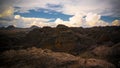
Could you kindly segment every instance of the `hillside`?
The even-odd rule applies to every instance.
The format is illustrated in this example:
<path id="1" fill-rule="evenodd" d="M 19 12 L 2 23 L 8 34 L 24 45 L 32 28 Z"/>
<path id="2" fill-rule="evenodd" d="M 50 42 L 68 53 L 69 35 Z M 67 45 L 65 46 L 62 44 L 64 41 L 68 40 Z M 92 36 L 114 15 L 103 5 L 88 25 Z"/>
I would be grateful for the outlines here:
<path id="1" fill-rule="evenodd" d="M 94 66 L 92 67 L 98 66 L 99 68 L 107 68 L 104 65 L 109 64 L 110 64 L 110 67 L 107 67 L 108 68 L 114 68 L 114 66 L 118 67 L 119 68 L 120 66 L 120 43 L 120 26 L 115 26 L 97 27 L 88 28 L 76 27 L 68 27 L 64 25 L 58 25 L 58 26 L 53 28 L 48 26 L 41 28 L 35 26 L 30 28 L 18 28 L 12 27 L 8 29 L 9 28 L 1 28 L 0 31 L 0 52 L 2 55 L 0 59 L 5 63 L 1 64 L 1 66 L 3 66 L 7 63 L 14 63 L 12 64 L 8 64 L 12 67 L 11 68 L 15 65 L 14 62 L 19 61 L 19 62 L 15 64 L 20 64 L 20 66 L 22 65 L 21 63 L 23 62 L 23 66 L 27 64 L 27 63 L 25 62 L 28 60 L 28 61 L 33 60 L 28 64 L 33 64 L 33 67 L 31 68 L 36 68 L 35 66 L 40 64 L 38 63 L 38 62 L 43 61 L 44 63 L 39 63 L 41 64 L 49 65 L 49 63 L 44 61 L 50 61 L 50 65 L 52 61 L 53 63 L 51 68 L 57 67 L 53 65 L 58 65 L 63 66 L 60 68 L 64 68 L 64 64 L 66 68 L 66 65 L 68 66 L 67 68 L 80 68 L 80 65 L 84 67 L 85 65 L 89 67 L 87 68 L 92 68 L 89 66 Z M 41 60 L 41 57 L 38 57 L 39 61 L 37 62 L 32 61 L 35 60 L 36 60 L 37 57 L 35 57 L 34 56 L 41 55 L 41 53 L 39 54 L 39 48 L 45 49 L 52 50 L 53 52 L 49 54 L 47 54 L 48 55 L 47 59 L 43 60 Z M 27 53 L 33 49 L 27 50 L 32 47 L 36 47 L 37 51 L 35 49 L 34 53 L 37 53 L 37 55 L 33 55 L 33 53 L 29 53 L 29 54 Z M 89 64 L 89 58 L 91 62 L 92 61 L 96 61 L 93 63 Z M 66 57 L 66 55 L 70 58 L 62 59 L 62 58 Z M 56 54 L 59 55 L 60 53 L 60 59 L 56 55 Z M 31 60 L 29 57 L 31 56 L 33 56 L 33 58 Z M 4 53 L 6 57 L 4 59 L 3 57 Z M 81 64 L 87 62 L 88 61 L 88 64 Z M 51 60 L 52 59 L 56 60 L 56 62 Z M 82 61 L 86 59 L 87 59 L 87 61 Z M 25 59 L 27 60 L 24 61 L 21 61 Z M 9 61 L 5 61 L 8 59 L 9 59 Z M 54 64 L 57 62 L 59 64 Z M 16 57 L 16 59 L 12 58 L 15 57 Z M 28 57 L 28 58 L 29 59 L 26 59 L 26 57 Z M 11 52 L 12 51 L 13 54 L 12 55 Z M 104 63 L 106 64 L 102 64 L 102 62 Z M 7 66 L 4 68 L 8 68 Z M 17 65 L 16 67 L 13 68 L 17 68 Z M 20 54 L 23 53 L 23 55 Z M 24 53 L 25 50 L 25 55 Z M 68 59 L 71 58 L 73 59 Z M 73 67 L 76 66 L 78 67 Z M 7 55 L 6 53 L 7 51 Z M 64 56 L 63 54 L 64 52 Z M 15 53 L 15 56 L 14 54 Z M 46 52 L 45 54 L 46 55 Z M 19 56 L 21 57 L 18 57 Z M 79 62 L 81 63 L 78 63 Z M 94 65 L 95 64 L 97 65 Z M 40 50 L 41 51 L 41 49 Z"/>

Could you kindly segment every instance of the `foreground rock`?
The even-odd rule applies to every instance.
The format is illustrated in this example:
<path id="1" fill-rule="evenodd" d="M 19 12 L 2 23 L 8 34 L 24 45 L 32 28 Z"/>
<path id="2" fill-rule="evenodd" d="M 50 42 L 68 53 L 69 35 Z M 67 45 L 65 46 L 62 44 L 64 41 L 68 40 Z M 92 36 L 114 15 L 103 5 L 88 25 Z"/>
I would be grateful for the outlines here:
<path id="1" fill-rule="evenodd" d="M 10 50 L 2 53 L 0 60 L 1 61 L 3 61 L 0 64 L 0 68 L 115 68 L 114 65 L 103 60 L 93 59 L 86 59 L 78 57 L 65 53 L 55 52 L 50 51 L 52 50 L 45 49 L 43 50 L 39 48 L 31 47 L 33 48 L 30 48 L 22 50 Z"/>
<path id="2" fill-rule="evenodd" d="M 110 46 L 103 45 L 99 46 L 94 49 L 93 49 L 92 53 L 97 56 L 99 56 L 99 58 L 105 59 L 113 63 L 117 66 L 119 67 L 117 68 L 119 68 L 120 64 L 119 61 L 120 63 L 120 52 L 119 54 L 120 50 L 120 43 L 119 43 L 115 45 L 110 47 Z"/>

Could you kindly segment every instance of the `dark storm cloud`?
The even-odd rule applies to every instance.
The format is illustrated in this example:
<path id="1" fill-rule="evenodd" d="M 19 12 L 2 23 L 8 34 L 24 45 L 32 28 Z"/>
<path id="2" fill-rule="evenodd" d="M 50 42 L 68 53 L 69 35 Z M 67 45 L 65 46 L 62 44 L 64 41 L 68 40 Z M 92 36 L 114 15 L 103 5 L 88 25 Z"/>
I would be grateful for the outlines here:
<path id="1" fill-rule="evenodd" d="M 112 9 L 113 15 L 113 16 L 118 17 L 120 17 L 120 0 L 111 0 Z"/>
<path id="2" fill-rule="evenodd" d="M 62 8 L 62 5 L 54 4 L 47 4 L 48 7 L 53 8 Z"/>

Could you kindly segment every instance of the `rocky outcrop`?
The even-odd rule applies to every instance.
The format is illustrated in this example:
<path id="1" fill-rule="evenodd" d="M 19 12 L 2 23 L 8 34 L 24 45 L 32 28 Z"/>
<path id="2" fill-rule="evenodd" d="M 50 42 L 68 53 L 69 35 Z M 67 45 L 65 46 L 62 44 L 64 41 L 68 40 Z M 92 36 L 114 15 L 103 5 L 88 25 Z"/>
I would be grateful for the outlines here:
<path id="1" fill-rule="evenodd" d="M 102 45 L 100 46 L 99 46 L 92 50 L 92 54 L 93 53 L 98 56 L 103 57 L 107 57 L 111 49 L 111 48 L 107 46 Z"/>
<path id="2" fill-rule="evenodd" d="M 110 62 L 114 64 L 119 68 L 120 66 L 120 62 L 119 64 L 120 58 L 120 52 L 119 54 L 120 50 L 120 43 L 117 44 L 113 46 L 112 47 L 103 45 L 99 46 L 92 50 L 92 53 L 98 57 L 109 61 Z"/>
<path id="3" fill-rule="evenodd" d="M 5 29 L 15 29 L 15 26 L 14 25 L 10 25 Z"/>
<path id="4" fill-rule="evenodd" d="M 38 48 L 33 47 L 31 48 L 30 48 L 22 50 L 10 50 L 2 53 L 1 56 L 3 58 L 0 58 L 1 62 L 2 60 L 0 67 L 3 68 L 115 68 L 114 65 L 103 60 L 94 59 L 90 58 L 92 59 L 86 59 L 78 57 L 65 53 L 56 52 L 52 52 L 51 50 Z"/>
<path id="5" fill-rule="evenodd" d="M 69 27 L 62 25 L 58 25 L 56 28 L 46 27 L 34 29 L 27 34 L 26 37 L 26 43 L 30 44 L 31 46 L 31 44 L 41 48 L 45 48 L 50 49 L 56 51 L 64 52 L 68 52 L 70 53 L 74 51 L 78 51 L 83 49 L 84 48 L 86 49 L 90 47 L 88 46 L 95 44 L 96 42 L 92 39 L 84 35 L 77 33 L 76 33 L 70 29 L 69 28 Z"/>
<path id="6" fill-rule="evenodd" d="M 70 28 L 62 24 L 59 24 L 59 26 L 58 24 L 56 28 L 59 28 L 64 29 L 62 28 L 66 29 L 64 28 Z"/>
<path id="7" fill-rule="evenodd" d="M 83 58 L 91 59 L 89 58 L 95 58 L 95 60 L 96 62 L 98 58 L 103 60 L 107 60 L 107 61 L 112 63 L 116 65 L 116 66 L 120 66 L 120 52 L 119 46 L 120 40 L 120 28 L 119 26 L 115 27 L 111 26 L 103 27 L 83 28 L 79 27 L 68 27 L 64 25 L 58 25 L 58 26 L 54 28 L 47 26 L 46 26 L 42 28 L 36 28 L 36 25 L 35 28 L 31 30 L 31 28 L 22 28 L 8 29 L 4 29 L 0 30 L 0 53 L 7 50 L 14 49 L 18 51 L 14 53 L 18 53 L 20 51 L 18 50 L 29 48 L 34 46 L 35 47 L 45 49 L 49 49 L 53 51 L 58 53 L 59 52 L 69 53 L 73 55 L 81 56 L 82 58 L 83 60 L 87 60 Z M 47 52 L 49 52 L 49 50 L 44 50 Z M 15 62 L 17 61 L 19 60 L 15 60 Z M 27 50 L 22 50 L 25 51 Z M 103 62 L 105 61 L 100 61 Z M 11 60 L 10 62 L 12 62 Z M 26 62 L 25 60 L 24 62 Z M 28 51 L 27 52 L 28 54 Z M 76 64 L 76 61 L 75 62 Z M 71 65 L 71 62 L 70 63 Z"/>

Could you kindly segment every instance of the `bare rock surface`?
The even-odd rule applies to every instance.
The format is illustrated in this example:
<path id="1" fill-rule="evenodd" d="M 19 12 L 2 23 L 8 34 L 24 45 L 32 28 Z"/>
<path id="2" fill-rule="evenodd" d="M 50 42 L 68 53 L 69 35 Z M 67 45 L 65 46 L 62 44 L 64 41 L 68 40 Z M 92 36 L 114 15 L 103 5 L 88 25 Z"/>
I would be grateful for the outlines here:
<path id="1" fill-rule="evenodd" d="M 33 48 L 29 48 L 21 50 L 11 50 L 3 52 L 0 59 L 2 61 L 1 64 L 3 65 L 0 65 L 0 68 L 115 68 L 113 64 L 107 62 L 107 61 L 95 59 L 85 59 L 78 56 L 74 56 L 70 54 L 59 52 L 52 52 L 51 50 L 38 48 L 32 47 Z"/>

